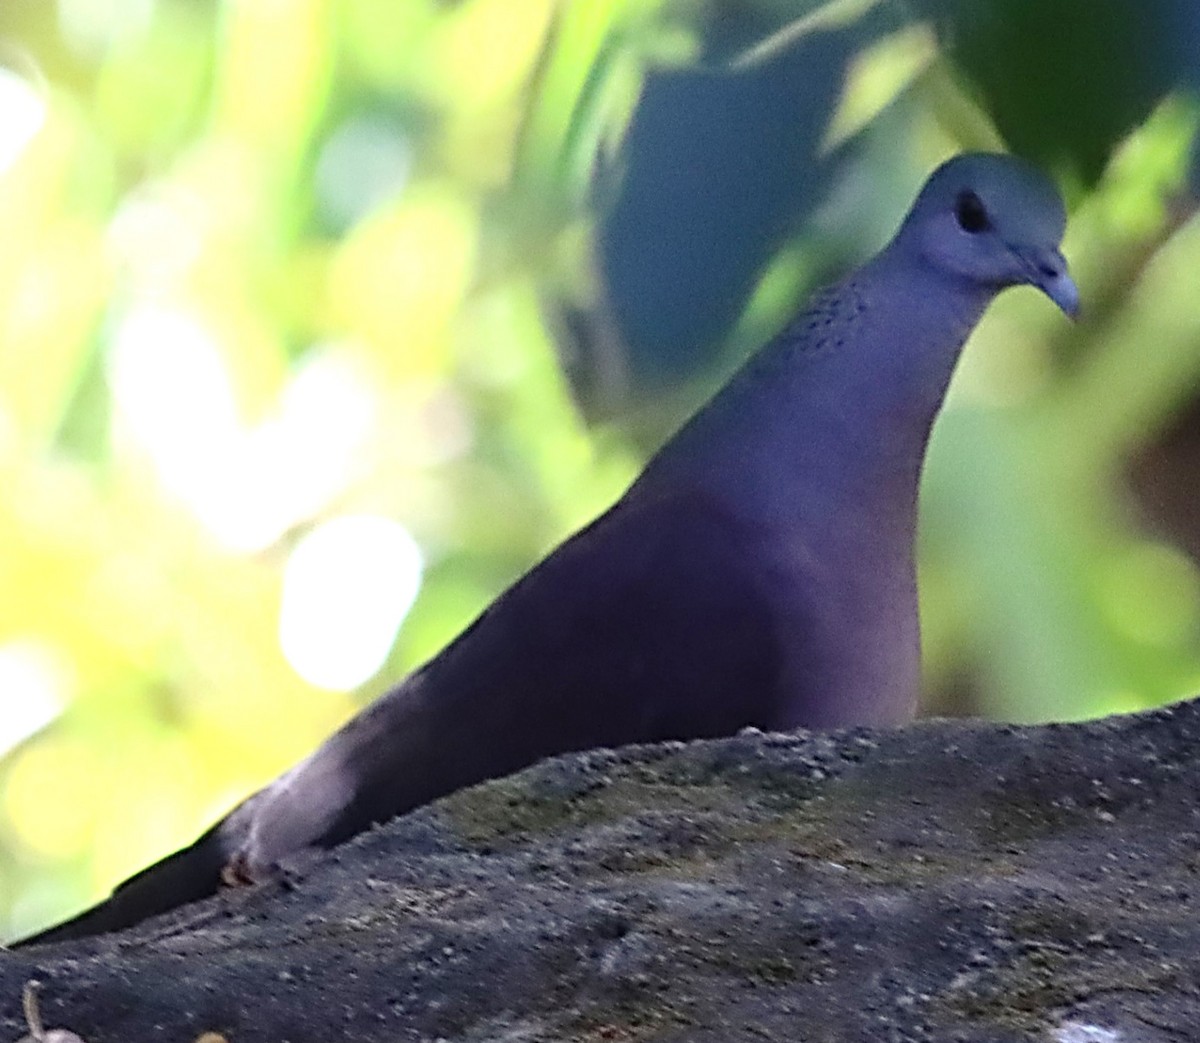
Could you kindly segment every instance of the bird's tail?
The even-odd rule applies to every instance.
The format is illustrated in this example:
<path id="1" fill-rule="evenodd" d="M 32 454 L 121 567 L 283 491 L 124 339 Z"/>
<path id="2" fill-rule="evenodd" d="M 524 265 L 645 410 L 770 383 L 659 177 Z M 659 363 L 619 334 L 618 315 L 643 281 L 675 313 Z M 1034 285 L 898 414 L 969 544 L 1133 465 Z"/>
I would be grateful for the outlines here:
<path id="1" fill-rule="evenodd" d="M 123 929 L 182 905 L 215 895 L 221 886 L 223 869 L 227 861 L 227 842 L 221 831 L 223 820 L 189 846 L 155 863 L 119 885 L 108 899 L 69 920 L 13 943 L 13 948 L 74 940 L 85 937 Z"/>

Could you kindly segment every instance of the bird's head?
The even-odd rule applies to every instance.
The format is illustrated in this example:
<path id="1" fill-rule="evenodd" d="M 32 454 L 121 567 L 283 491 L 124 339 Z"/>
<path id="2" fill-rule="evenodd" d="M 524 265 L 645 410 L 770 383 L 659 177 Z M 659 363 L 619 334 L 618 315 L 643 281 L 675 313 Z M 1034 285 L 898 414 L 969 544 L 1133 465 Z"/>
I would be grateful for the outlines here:
<path id="1" fill-rule="evenodd" d="M 1054 185 L 1034 167 L 1012 156 L 992 153 L 966 153 L 947 161 L 930 176 L 897 234 L 897 242 L 917 251 L 924 262 L 942 271 L 996 291 L 1012 285 L 1028 284 L 1039 288 L 1071 318 L 1078 316 L 1079 294 L 1059 247 L 1067 220 L 1063 200 Z"/>

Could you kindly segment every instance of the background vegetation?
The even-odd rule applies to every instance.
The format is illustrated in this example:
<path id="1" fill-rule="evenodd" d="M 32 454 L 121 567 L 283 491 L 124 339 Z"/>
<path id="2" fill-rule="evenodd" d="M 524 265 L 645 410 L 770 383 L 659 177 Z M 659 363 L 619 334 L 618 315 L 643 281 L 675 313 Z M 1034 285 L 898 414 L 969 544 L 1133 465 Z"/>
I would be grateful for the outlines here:
<path id="1" fill-rule="evenodd" d="M 884 240 L 929 167 L 962 147 L 1013 147 L 1056 174 L 1073 207 L 1066 249 L 1083 290 L 1086 317 L 1073 327 L 1031 291 L 1002 298 L 971 344 L 939 427 L 927 476 L 921 556 L 930 709 L 1026 721 L 1082 717 L 1155 705 L 1200 690 L 1199 545 L 1200 223 L 1192 216 L 1200 22 L 1191 0 L 921 0 L 286 0 L 3 0 L 0 24 L 0 935 L 19 933 L 67 913 L 193 835 L 456 633 L 505 583 L 617 495 L 650 448 L 817 283 L 861 259 Z"/>

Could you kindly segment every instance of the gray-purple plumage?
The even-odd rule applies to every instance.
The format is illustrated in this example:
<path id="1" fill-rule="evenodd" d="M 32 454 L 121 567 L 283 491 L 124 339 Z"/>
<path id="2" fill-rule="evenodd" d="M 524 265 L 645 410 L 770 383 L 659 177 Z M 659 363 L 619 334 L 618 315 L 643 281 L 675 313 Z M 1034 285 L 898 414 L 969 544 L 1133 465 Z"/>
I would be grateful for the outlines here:
<path id="1" fill-rule="evenodd" d="M 97 908 L 27 941 L 56 941 L 116 929 L 210 894 L 225 883 L 263 880 L 287 857 L 336 845 L 364 829 L 461 787 L 519 769 L 548 755 L 592 747 L 728 735 L 747 725 L 770 729 L 902 724 L 917 710 L 919 645 L 914 552 L 918 484 L 928 438 L 963 343 L 992 299 L 1007 286 L 1033 284 L 1073 316 L 1079 300 L 1059 248 L 1066 221 L 1060 195 L 1041 174 L 1010 156 L 971 153 L 949 161 L 931 175 L 891 243 L 866 265 L 816 297 L 667 443 L 612 509 L 561 545 L 500 597 L 446 649 L 353 719 L 303 762 L 242 803 L 194 844 L 133 877 Z"/>

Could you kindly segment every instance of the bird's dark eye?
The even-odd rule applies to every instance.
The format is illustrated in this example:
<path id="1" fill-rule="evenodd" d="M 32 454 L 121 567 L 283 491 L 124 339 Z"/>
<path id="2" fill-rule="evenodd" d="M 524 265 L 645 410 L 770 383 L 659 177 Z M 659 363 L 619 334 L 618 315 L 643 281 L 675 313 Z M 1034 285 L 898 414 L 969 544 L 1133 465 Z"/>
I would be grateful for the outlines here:
<path id="1" fill-rule="evenodd" d="M 977 234 L 989 228 L 991 223 L 985 206 L 974 192 L 966 190 L 958 195 L 955 205 L 955 214 L 958 225 L 966 232 L 972 234 Z"/>

